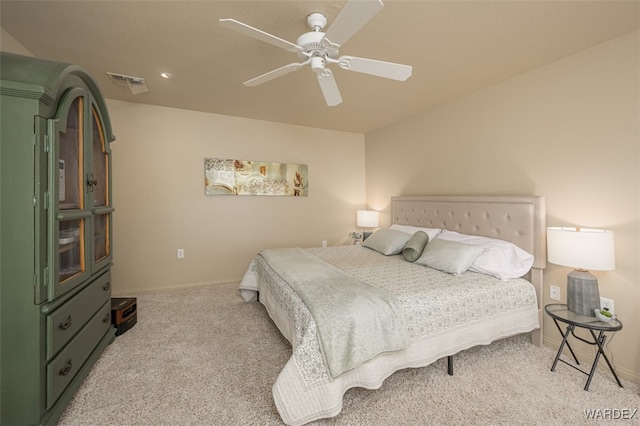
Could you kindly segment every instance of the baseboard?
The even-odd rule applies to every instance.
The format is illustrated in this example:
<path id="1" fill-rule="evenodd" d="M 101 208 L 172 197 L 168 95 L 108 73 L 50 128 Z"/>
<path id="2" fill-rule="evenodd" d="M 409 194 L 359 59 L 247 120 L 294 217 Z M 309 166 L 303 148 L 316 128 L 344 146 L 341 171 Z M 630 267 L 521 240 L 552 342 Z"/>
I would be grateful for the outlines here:
<path id="1" fill-rule="evenodd" d="M 618 376 L 634 383 L 640 385 L 640 375 L 636 372 L 628 369 L 616 364 L 614 359 L 612 363 Z M 595 356 L 595 348 L 593 352 L 585 351 L 584 349 L 572 344 L 572 349 L 580 361 L 585 363 L 591 365 Z M 543 341 L 545 346 L 552 348 L 557 351 L 561 343 L 560 339 L 549 338 L 548 336 L 544 336 Z M 598 362 L 598 370 L 601 370 L 610 374 L 607 364 L 604 362 Z M 550 368 L 554 359 L 550 359 L 549 364 Z M 562 352 L 565 354 L 566 350 Z"/>
<path id="2" fill-rule="evenodd" d="M 158 293 L 159 292 L 193 288 L 234 284 L 240 285 L 240 280 L 233 280 L 231 281 L 220 281 L 214 282 L 194 283 L 163 287 L 145 288 L 118 290 L 112 290 L 112 297 L 121 297 L 134 296 L 142 294 Z"/>

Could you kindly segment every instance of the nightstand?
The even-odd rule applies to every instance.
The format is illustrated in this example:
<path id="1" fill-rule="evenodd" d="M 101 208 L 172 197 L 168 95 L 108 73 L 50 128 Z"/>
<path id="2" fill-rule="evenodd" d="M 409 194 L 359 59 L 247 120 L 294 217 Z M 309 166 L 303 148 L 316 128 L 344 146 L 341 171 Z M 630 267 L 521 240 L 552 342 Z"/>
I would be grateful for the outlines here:
<path id="1" fill-rule="evenodd" d="M 603 357 L 616 380 L 619 386 L 623 387 L 612 365 L 604 351 L 604 347 L 607 337 L 605 333 L 610 332 L 615 332 L 621 330 L 623 326 L 621 322 L 617 319 L 606 323 L 601 321 L 595 317 L 583 316 L 569 311 L 566 304 L 550 304 L 545 306 L 545 311 L 553 320 L 563 338 L 552 366 L 551 371 L 554 372 L 559 360 L 589 377 L 583 390 L 588 391 L 591 382 L 597 367 L 600 357 Z M 568 338 L 570 334 L 575 338 L 588 344 L 597 346 L 598 350 L 594 359 L 591 370 L 588 373 L 572 364 L 561 359 L 561 354 L 564 347 L 566 345 L 574 359 L 576 366 L 580 364 L 569 343 Z M 593 338 L 593 342 L 584 339 L 575 335 L 574 331 L 576 327 L 582 328 L 588 330 Z M 568 324 L 564 332 L 559 323 Z"/>

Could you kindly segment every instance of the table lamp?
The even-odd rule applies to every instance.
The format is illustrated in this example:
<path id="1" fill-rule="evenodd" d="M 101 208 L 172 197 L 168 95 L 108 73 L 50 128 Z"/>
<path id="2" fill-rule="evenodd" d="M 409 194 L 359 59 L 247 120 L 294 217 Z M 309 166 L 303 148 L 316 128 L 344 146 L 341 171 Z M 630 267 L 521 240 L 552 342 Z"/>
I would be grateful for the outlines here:
<path id="1" fill-rule="evenodd" d="M 377 228 L 379 225 L 379 215 L 377 211 L 365 210 L 357 210 L 357 218 L 356 223 L 357 227 L 366 228 Z M 372 231 L 363 231 L 363 241 L 372 234 Z"/>
<path id="2" fill-rule="evenodd" d="M 547 233 L 548 262 L 556 264 L 576 268 L 567 275 L 567 303 L 569 311 L 585 316 L 595 316 L 594 309 L 600 309 L 600 298 L 598 288 L 597 278 L 587 270 L 615 270 L 615 261 L 614 238 L 613 232 L 599 229 L 564 227 L 549 227 Z"/>

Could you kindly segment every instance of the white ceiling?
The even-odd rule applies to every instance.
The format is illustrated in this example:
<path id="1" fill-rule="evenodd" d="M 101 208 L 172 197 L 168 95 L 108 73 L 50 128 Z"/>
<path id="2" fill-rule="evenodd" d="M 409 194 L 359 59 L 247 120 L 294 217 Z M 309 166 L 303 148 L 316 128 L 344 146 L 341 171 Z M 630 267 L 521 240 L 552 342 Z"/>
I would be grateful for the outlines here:
<path id="1" fill-rule="evenodd" d="M 238 1 L 2 1 L 0 5 L 0 26 L 37 56 L 81 65 L 93 73 L 107 98 L 360 133 L 367 133 L 427 109 L 541 66 L 578 51 L 637 29 L 640 21 L 640 1 L 411 1 L 385 0 L 385 7 L 340 49 L 339 53 L 412 65 L 414 74 L 405 83 L 332 68 L 344 101 L 337 107 L 327 107 L 312 71 L 305 68 L 256 87 L 243 87 L 244 81 L 289 63 L 299 61 L 295 54 L 226 29 L 217 24 L 219 18 L 233 18 L 294 43 L 299 35 L 308 31 L 306 16 L 313 11 L 327 15 L 329 27 L 347 1 L 272 1 L 268 0 Z M 146 78 L 149 92 L 133 96 L 126 87 L 114 85 L 106 76 L 107 71 Z M 163 71 L 174 73 L 174 80 L 163 80 L 158 74 Z"/>

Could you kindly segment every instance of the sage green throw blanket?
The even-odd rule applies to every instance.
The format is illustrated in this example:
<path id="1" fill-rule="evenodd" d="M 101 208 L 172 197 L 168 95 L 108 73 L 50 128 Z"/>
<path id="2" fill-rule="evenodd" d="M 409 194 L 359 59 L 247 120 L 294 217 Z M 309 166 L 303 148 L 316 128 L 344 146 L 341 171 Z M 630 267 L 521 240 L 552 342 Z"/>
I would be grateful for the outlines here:
<path id="1" fill-rule="evenodd" d="M 386 291 L 369 285 L 348 275 L 314 255 L 301 248 L 263 250 L 260 254 L 277 274 L 298 294 L 308 308 L 316 323 L 321 349 L 330 374 L 333 378 L 384 352 L 403 349 L 409 346 L 409 337 L 404 322 L 401 305 L 394 296 Z"/>

